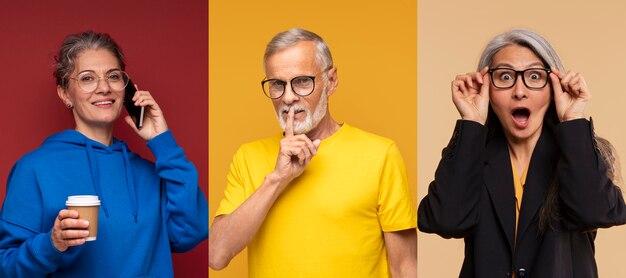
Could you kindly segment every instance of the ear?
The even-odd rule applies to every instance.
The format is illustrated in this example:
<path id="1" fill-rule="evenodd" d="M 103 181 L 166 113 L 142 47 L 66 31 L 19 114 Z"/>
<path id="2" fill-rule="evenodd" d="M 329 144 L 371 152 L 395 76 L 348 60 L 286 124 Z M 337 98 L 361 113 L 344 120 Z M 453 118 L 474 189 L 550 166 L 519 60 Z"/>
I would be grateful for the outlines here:
<path id="1" fill-rule="evenodd" d="M 327 75 L 328 77 L 327 83 L 328 85 L 327 95 L 329 96 L 333 94 L 336 90 L 338 86 L 338 81 L 337 68 L 338 67 L 334 66 L 330 69 L 329 70 Z"/>
<path id="2" fill-rule="evenodd" d="M 66 91 L 61 85 L 57 85 L 57 94 L 58 96 L 67 107 L 69 105 L 67 104 L 72 104 Z"/>

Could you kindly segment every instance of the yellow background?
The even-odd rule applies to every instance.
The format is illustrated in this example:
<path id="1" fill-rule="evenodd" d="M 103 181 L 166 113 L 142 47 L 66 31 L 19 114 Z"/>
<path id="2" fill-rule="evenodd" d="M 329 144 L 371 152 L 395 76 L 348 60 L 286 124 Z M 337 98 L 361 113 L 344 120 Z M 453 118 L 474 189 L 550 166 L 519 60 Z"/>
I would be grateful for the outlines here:
<path id="1" fill-rule="evenodd" d="M 488 41 L 495 35 L 516 27 L 524 27 L 536 31 L 548 39 L 559 54 L 566 68 L 582 73 L 592 93 L 593 98 L 586 111 L 594 120 L 596 132 L 613 143 L 621 156 L 623 174 L 626 157 L 626 131 L 624 127 L 626 91 L 622 86 L 626 75 L 626 18 L 624 14 L 626 3 L 619 1 L 490 1 L 483 0 L 465 1 L 446 0 L 428 1 L 423 0 L 418 3 L 418 71 L 419 87 L 418 124 L 419 128 L 418 143 L 419 200 L 427 193 L 428 184 L 432 179 L 442 150 L 451 136 L 455 121 L 459 116 L 451 100 L 450 83 L 457 74 L 475 70 L 481 53 Z M 447 240 L 435 235 L 419 233 L 418 268 L 418 277 L 458 277 L 463 257 L 464 245 L 462 240 Z M 596 255 L 600 277 L 626 277 L 623 252 L 626 248 L 626 226 L 600 229 L 596 241 Z"/>
<path id="2" fill-rule="evenodd" d="M 278 32 L 297 27 L 308 29 L 320 35 L 329 44 L 338 72 L 339 88 L 329 99 L 329 109 L 336 120 L 395 140 L 404 158 L 414 198 L 416 202 L 417 135 L 417 2 L 413 0 L 407 1 L 326 1 L 281 1 L 209 1 L 209 195 L 211 223 L 223 194 L 229 164 L 236 150 L 241 144 L 281 132 L 271 102 L 262 93 L 260 82 L 264 77 L 262 62 L 265 45 Z M 247 256 L 244 249 L 223 271 L 208 270 L 211 277 L 247 277 Z"/>

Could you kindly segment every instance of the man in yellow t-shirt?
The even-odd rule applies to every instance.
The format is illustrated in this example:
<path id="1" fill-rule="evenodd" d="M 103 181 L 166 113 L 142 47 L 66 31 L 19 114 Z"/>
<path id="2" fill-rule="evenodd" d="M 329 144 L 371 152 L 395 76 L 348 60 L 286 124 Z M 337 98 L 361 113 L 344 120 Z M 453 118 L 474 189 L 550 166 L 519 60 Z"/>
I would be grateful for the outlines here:
<path id="1" fill-rule="evenodd" d="M 416 212 L 411 200 L 403 161 L 395 144 L 389 140 L 348 125 L 335 122 L 328 111 L 327 98 L 335 92 L 337 85 L 337 72 L 327 45 L 317 34 L 301 29 L 293 29 L 276 35 L 267 46 L 264 59 L 266 78 L 262 83 L 264 92 L 272 101 L 280 123 L 285 133 L 243 145 L 234 156 L 225 193 L 212 226 L 209 243 L 209 263 L 211 268 L 218 269 L 224 268 L 234 256 L 248 246 L 249 266 L 249 277 L 412 277 L 416 277 Z"/>

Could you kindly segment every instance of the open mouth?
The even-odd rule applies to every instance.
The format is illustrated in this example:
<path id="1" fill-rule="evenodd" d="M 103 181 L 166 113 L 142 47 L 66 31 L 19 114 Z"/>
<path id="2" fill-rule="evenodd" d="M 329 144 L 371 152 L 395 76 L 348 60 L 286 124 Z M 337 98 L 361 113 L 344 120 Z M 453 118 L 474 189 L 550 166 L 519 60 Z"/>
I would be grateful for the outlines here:
<path id="1" fill-rule="evenodd" d="M 529 109 L 522 107 L 513 110 L 511 114 L 516 125 L 520 128 L 524 128 L 528 125 L 529 119 L 531 113 Z"/>

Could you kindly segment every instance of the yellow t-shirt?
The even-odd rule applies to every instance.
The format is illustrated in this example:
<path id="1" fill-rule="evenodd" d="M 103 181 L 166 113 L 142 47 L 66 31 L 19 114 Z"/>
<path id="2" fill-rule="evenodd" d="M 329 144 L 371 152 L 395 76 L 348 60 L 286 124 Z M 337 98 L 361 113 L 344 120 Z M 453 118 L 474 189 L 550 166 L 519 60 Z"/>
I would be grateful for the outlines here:
<path id="1" fill-rule="evenodd" d="M 395 142 L 344 124 L 337 132 L 322 142 L 317 152 L 301 176 L 294 180 L 275 202 L 256 235 L 248 246 L 249 277 L 359 277 L 389 277 L 388 265 L 383 236 L 383 232 L 399 231 L 416 227 L 416 209 L 412 202 L 403 161 Z M 216 215 L 230 214 L 252 194 L 262 183 L 266 175 L 273 171 L 282 135 L 244 144 L 234 156 L 229 173 L 225 194 Z"/>

